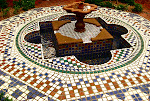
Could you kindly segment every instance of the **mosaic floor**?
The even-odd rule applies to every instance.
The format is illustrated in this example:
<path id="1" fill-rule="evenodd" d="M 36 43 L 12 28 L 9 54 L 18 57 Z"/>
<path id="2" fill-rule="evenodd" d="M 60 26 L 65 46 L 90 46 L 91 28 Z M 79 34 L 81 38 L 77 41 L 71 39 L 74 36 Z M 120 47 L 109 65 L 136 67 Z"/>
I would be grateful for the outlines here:
<path id="1" fill-rule="evenodd" d="M 0 21 L 0 92 L 4 92 L 5 96 L 9 96 L 11 98 L 15 101 L 63 101 L 69 100 L 76 101 L 150 101 L 150 21 L 149 21 L 138 15 L 132 13 L 124 12 L 112 9 L 104 8 L 99 8 L 95 11 L 91 13 L 86 16 L 87 18 L 100 17 L 109 24 L 115 24 L 123 26 L 128 30 L 128 33 L 121 36 L 133 47 L 113 50 L 111 50 L 112 57 L 111 60 L 106 63 L 99 65 L 90 65 L 80 62 L 75 56 L 55 57 L 47 59 L 44 59 L 43 52 L 42 44 L 38 44 L 30 43 L 24 40 L 24 37 L 29 33 L 35 31 L 39 31 L 39 22 L 50 21 L 58 20 L 58 18 L 64 15 L 71 15 L 63 10 L 61 6 L 54 6 L 56 7 L 37 8 L 18 15 L 2 21 Z M 53 54 L 53 50 L 48 54 Z"/>

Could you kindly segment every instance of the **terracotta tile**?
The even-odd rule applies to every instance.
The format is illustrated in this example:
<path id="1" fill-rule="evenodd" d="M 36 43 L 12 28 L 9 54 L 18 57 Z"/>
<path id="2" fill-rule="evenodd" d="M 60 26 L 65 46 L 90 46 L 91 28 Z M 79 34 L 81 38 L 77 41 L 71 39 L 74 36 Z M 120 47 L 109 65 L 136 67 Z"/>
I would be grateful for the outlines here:
<path id="1" fill-rule="evenodd" d="M 47 90 L 48 89 L 52 87 L 49 85 L 46 86 Z"/>
<path id="2" fill-rule="evenodd" d="M 71 94 L 75 92 L 72 90 L 69 91 L 70 95 Z"/>
<path id="3" fill-rule="evenodd" d="M 72 86 L 72 87 L 74 90 L 77 89 L 77 86 Z"/>
<path id="4" fill-rule="evenodd" d="M 34 78 L 36 78 L 38 76 L 34 74 L 33 77 Z"/>
<path id="5" fill-rule="evenodd" d="M 14 72 L 13 75 L 16 75 L 17 73 L 18 72 Z"/>
<path id="6" fill-rule="evenodd" d="M 124 77 L 121 78 L 126 79 L 128 78 L 124 76 Z"/>
<path id="7" fill-rule="evenodd" d="M 42 86 L 39 84 L 35 87 L 40 88 Z"/>
<path id="8" fill-rule="evenodd" d="M 26 69 L 22 69 L 22 72 L 26 71 L 24 70 Z"/>
<path id="9" fill-rule="evenodd" d="M 81 88 L 77 90 L 80 92 L 83 92 L 83 89 Z"/>
<path id="10" fill-rule="evenodd" d="M 49 81 L 44 82 L 47 84 L 48 84 L 51 82 Z"/>
<path id="11" fill-rule="evenodd" d="M 63 100 L 63 98 L 61 94 L 58 98 L 59 100 Z"/>
<path id="12" fill-rule="evenodd" d="M 109 87 L 109 84 L 105 84 L 104 83 L 105 87 Z"/>
<path id="13" fill-rule="evenodd" d="M 121 83 L 125 83 L 125 81 L 123 80 L 121 80 Z"/>
<path id="14" fill-rule="evenodd" d="M 85 95 L 84 92 L 79 92 L 80 96 L 84 96 Z"/>
<path id="15" fill-rule="evenodd" d="M 100 91 L 98 92 L 102 92 L 102 89 L 100 88 L 96 90 Z"/>
<path id="16" fill-rule="evenodd" d="M 147 78 L 146 74 L 145 76 L 142 77 Z"/>
<path id="17" fill-rule="evenodd" d="M 53 96 L 55 95 L 55 92 L 53 91 L 49 94 Z"/>
<path id="18" fill-rule="evenodd" d="M 10 65 L 13 66 L 15 66 L 15 64 Z"/>
<path id="19" fill-rule="evenodd" d="M 138 77 L 135 78 L 137 79 L 139 83 L 143 83 L 141 79 Z"/>
<path id="20" fill-rule="evenodd" d="M 94 83 L 90 83 L 91 86 L 95 86 L 95 84 Z"/>
<path id="21" fill-rule="evenodd" d="M 66 96 L 64 92 L 62 92 L 62 100 L 66 99 Z"/>
<path id="22" fill-rule="evenodd" d="M 98 89 L 102 87 L 100 85 L 96 85 L 97 90 Z"/>
<path id="23" fill-rule="evenodd" d="M 150 79 L 148 78 L 144 79 L 147 81 L 150 81 Z"/>
<path id="24" fill-rule="evenodd" d="M 3 66 L 5 63 L 2 63 Z"/>
<path id="25" fill-rule="evenodd" d="M 133 81 L 131 78 L 127 80 L 132 81 Z"/>
<path id="26" fill-rule="evenodd" d="M 46 87 L 42 90 L 45 92 L 49 91 L 48 90 Z"/>
<path id="27" fill-rule="evenodd" d="M 111 80 L 107 80 L 107 83 L 113 82 Z"/>
<path id="28" fill-rule="evenodd" d="M 38 79 L 34 79 L 33 82 L 36 82 L 37 80 Z"/>
<path id="29" fill-rule="evenodd" d="M 145 75 L 146 76 L 142 76 L 144 77 L 146 81 L 150 81 L 150 79 Z"/>
<path id="30" fill-rule="evenodd" d="M 20 74 L 23 76 L 26 74 L 24 73 Z"/>
<path id="31" fill-rule="evenodd" d="M 78 90 L 79 94 L 82 96 L 84 96 L 85 95 L 82 88 L 81 88 L 79 89 Z"/>
<path id="32" fill-rule="evenodd" d="M 123 83 L 123 84 L 125 87 L 128 86 L 127 83 Z"/>
<path id="33" fill-rule="evenodd" d="M 31 81 L 30 84 L 32 85 L 36 82 L 33 81 Z"/>
<path id="34" fill-rule="evenodd" d="M 30 79 L 31 77 L 29 74 L 26 78 L 26 79 Z"/>
<path id="35" fill-rule="evenodd" d="M 113 85 L 116 87 L 114 88 L 119 88 L 119 86 L 117 82 L 113 82 Z"/>
<path id="36" fill-rule="evenodd" d="M 62 87 L 59 89 L 62 91 L 64 91 L 64 88 Z"/>
<path id="37" fill-rule="evenodd" d="M 56 92 L 59 90 L 57 89 L 52 90 L 55 92 Z"/>
<path id="38" fill-rule="evenodd" d="M 9 69 L 8 72 L 11 72 L 12 70 L 13 69 Z"/>
<path id="39" fill-rule="evenodd" d="M 132 85 L 136 83 L 133 82 L 130 82 Z"/>
<path id="40" fill-rule="evenodd" d="M 75 95 L 76 94 L 72 93 L 71 92 L 70 97 L 75 97 Z"/>
<path id="41" fill-rule="evenodd" d="M 63 91 L 61 95 L 64 96 L 66 96 L 65 92 Z"/>
<path id="42" fill-rule="evenodd" d="M 89 94 L 93 94 L 94 92 L 91 90 L 89 90 Z"/>
<path id="43" fill-rule="evenodd" d="M 24 75 L 19 75 L 18 78 L 22 78 L 23 76 Z"/>
<path id="44" fill-rule="evenodd" d="M 38 84 L 43 85 L 44 83 L 42 81 Z"/>
<path id="45" fill-rule="evenodd" d="M 24 81 L 25 81 L 29 80 L 25 78 Z"/>
<path id="46" fill-rule="evenodd" d="M 16 73 L 20 72 L 20 70 L 17 70 Z"/>
<path id="47" fill-rule="evenodd" d="M 87 87 L 88 90 L 92 90 L 92 88 L 91 87 Z"/>

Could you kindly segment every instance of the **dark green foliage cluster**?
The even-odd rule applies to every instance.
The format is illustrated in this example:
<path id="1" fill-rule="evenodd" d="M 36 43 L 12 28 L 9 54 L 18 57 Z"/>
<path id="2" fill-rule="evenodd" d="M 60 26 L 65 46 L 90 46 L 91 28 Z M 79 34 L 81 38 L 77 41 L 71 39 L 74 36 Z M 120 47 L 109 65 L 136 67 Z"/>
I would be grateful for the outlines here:
<path id="1" fill-rule="evenodd" d="M 103 1 L 104 0 L 86 0 L 83 2 L 87 3 L 94 4 L 98 5 L 99 3 Z"/>
<path id="2" fill-rule="evenodd" d="M 20 8 L 17 6 L 14 7 L 14 12 L 12 13 L 17 14 L 18 14 Z"/>
<path id="3" fill-rule="evenodd" d="M 98 6 L 105 7 L 113 8 L 111 7 L 115 6 L 110 2 L 108 1 L 106 2 L 102 2 L 98 3 Z"/>
<path id="4" fill-rule="evenodd" d="M 19 7 L 20 9 L 22 7 L 23 10 L 26 11 L 29 9 L 36 7 L 35 6 L 35 1 L 37 0 L 20 0 L 18 1 L 13 1 L 14 6 L 15 10 L 14 13 L 16 13 Z"/>
<path id="5" fill-rule="evenodd" d="M 98 6 L 105 7 L 105 2 L 100 2 L 98 5 Z"/>
<path id="6" fill-rule="evenodd" d="M 131 11 L 136 12 L 142 12 L 143 8 L 141 4 L 137 3 L 135 3 L 135 8 Z"/>
<path id="7" fill-rule="evenodd" d="M 118 10 L 128 10 L 128 6 L 130 5 L 134 5 L 136 7 L 132 10 L 135 12 L 142 12 L 143 9 L 141 4 L 135 3 L 135 1 L 133 0 L 118 0 L 123 3 L 127 3 L 129 5 L 118 5 L 118 6 L 108 1 L 100 0 L 85 0 L 86 4 L 87 3 L 95 4 L 99 6 L 104 7 L 114 8 Z"/>
<path id="8" fill-rule="evenodd" d="M 125 5 L 119 5 L 115 8 L 118 10 L 127 10 L 128 5 L 123 6 Z"/>
<path id="9" fill-rule="evenodd" d="M 2 17 L 7 17 L 9 10 L 10 9 L 6 7 L 8 7 L 7 1 L 6 3 L 6 0 L 0 0 L 0 8 L 2 13 Z"/>
<path id="10" fill-rule="evenodd" d="M 22 3 L 21 0 L 17 1 L 13 1 L 13 7 L 15 8 L 16 7 L 21 8 L 22 7 Z"/>
<path id="11" fill-rule="evenodd" d="M 13 101 L 13 100 L 8 98 L 8 96 L 6 97 L 4 97 L 4 93 L 2 93 L 4 92 L 0 93 L 0 101 Z"/>
<path id="12" fill-rule="evenodd" d="M 112 8 L 113 6 L 114 5 L 110 2 L 109 1 L 105 2 L 105 7 L 107 7 Z"/>
<path id="13" fill-rule="evenodd" d="M 135 3 L 135 1 L 133 0 L 119 0 L 123 3 L 127 3 L 129 5 L 134 5 Z"/>
<path id="14" fill-rule="evenodd" d="M 12 13 L 17 14 L 18 14 L 18 13 L 21 8 L 25 11 L 27 11 L 27 10 L 35 7 L 35 1 L 37 0 L 16 0 L 18 1 L 14 0 L 13 3 L 14 12 Z M 8 0 L 0 0 L 0 8 L 2 13 L 2 17 L 7 17 L 8 16 L 9 8 L 7 2 L 6 1 Z"/>
<path id="15" fill-rule="evenodd" d="M 3 17 L 7 17 L 8 16 L 9 8 L 9 7 L 5 9 L 2 8 L 3 16 Z"/>
<path id="16" fill-rule="evenodd" d="M 35 7 L 35 1 L 37 0 L 21 0 L 22 2 L 23 10 L 27 11 L 27 10 Z"/>
<path id="17" fill-rule="evenodd" d="M 3 9 L 8 7 L 8 5 L 6 1 L 7 0 L 0 0 L 0 8 Z"/>

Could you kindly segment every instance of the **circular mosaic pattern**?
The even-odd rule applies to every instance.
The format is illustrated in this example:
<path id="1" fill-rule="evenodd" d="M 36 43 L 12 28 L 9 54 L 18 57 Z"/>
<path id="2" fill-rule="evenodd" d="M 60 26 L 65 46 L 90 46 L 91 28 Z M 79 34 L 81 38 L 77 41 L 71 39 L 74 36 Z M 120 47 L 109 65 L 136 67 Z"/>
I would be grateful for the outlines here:
<path id="1" fill-rule="evenodd" d="M 100 17 L 104 20 L 109 24 L 115 24 L 123 26 L 128 29 L 128 33 L 121 36 L 133 47 L 114 50 L 111 51 L 112 55 L 112 56 L 111 60 L 106 63 L 99 65 L 89 65 L 81 62 L 74 56 L 59 57 L 55 57 L 48 59 L 44 59 L 42 55 L 41 57 L 38 56 L 44 54 L 42 53 L 43 49 L 42 48 L 42 44 L 35 44 L 27 42 L 24 39 L 25 35 L 29 33 L 30 32 L 38 31 L 39 29 L 39 22 L 51 21 L 56 20 L 60 17 L 67 14 L 68 13 L 53 14 L 33 21 L 24 26 L 19 32 L 16 38 L 16 44 L 19 51 L 23 56 L 32 62 L 43 67 L 48 69 L 53 70 L 60 72 L 69 73 L 98 73 L 106 71 L 108 71 L 120 68 L 129 64 L 134 61 L 139 57 L 143 50 L 144 44 L 142 38 L 138 32 L 133 27 L 126 23 L 118 19 L 108 16 L 101 14 L 101 11 L 97 10 L 96 13 L 92 13 L 86 16 L 87 18 Z M 35 47 L 35 46 L 39 46 L 37 50 L 40 50 L 41 53 L 38 55 L 38 52 L 33 52 L 36 50 Z M 32 51 L 31 52 L 26 48 L 31 47 Z"/>
<path id="2" fill-rule="evenodd" d="M 150 86 L 150 54 L 150 39 L 149 37 L 150 27 L 145 27 L 148 25 L 142 24 L 142 18 L 140 22 L 134 19 L 135 14 L 131 13 L 126 13 L 112 9 L 106 8 L 100 8 L 85 17 L 89 18 L 100 17 L 105 20 L 108 24 L 115 24 L 123 26 L 128 29 L 128 33 L 121 36 L 124 40 L 130 44 L 130 48 L 118 48 L 111 51 L 112 56 L 111 60 L 106 63 L 99 65 L 91 65 L 85 64 L 79 61 L 73 56 L 60 57 L 56 58 L 54 57 L 55 53 L 54 48 L 52 49 L 52 43 L 41 38 L 39 38 L 39 22 L 51 21 L 56 20 L 60 17 L 64 15 L 68 15 L 59 5 L 54 7 L 48 7 L 40 8 L 28 11 L 24 13 L 3 21 L 0 21 L 0 54 L 0 91 L 4 91 L 5 96 L 9 96 L 9 99 L 13 99 L 15 101 L 33 100 L 36 101 L 67 101 L 65 100 L 74 101 L 80 100 L 87 101 L 97 101 L 99 100 L 104 101 L 108 101 L 112 100 L 117 101 L 141 100 L 145 101 L 149 101 L 150 95 L 149 96 Z M 29 40 L 34 37 L 36 39 Z M 52 51 L 44 51 L 46 50 L 50 50 Z M 43 57 L 47 56 L 48 58 Z M 95 73 L 100 72 L 102 73 Z"/>

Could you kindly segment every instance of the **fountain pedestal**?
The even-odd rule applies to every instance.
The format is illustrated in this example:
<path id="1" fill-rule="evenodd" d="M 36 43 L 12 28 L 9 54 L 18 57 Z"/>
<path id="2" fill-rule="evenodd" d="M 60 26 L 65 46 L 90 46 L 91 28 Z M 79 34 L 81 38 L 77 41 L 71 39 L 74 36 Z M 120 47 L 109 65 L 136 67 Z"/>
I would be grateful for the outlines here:
<path id="1" fill-rule="evenodd" d="M 70 13 L 72 13 L 76 14 L 77 23 L 76 21 L 75 25 L 75 29 L 73 29 L 77 32 L 83 32 L 87 29 L 85 29 L 85 24 L 83 20 L 86 14 L 90 13 L 96 9 L 98 7 L 96 5 L 92 4 L 85 3 L 81 2 L 75 2 L 72 4 L 68 4 L 66 7 L 65 5 L 63 9 Z"/>
<path id="2" fill-rule="evenodd" d="M 83 20 L 84 16 L 85 15 L 80 14 L 76 14 L 77 23 L 76 21 L 75 25 L 75 29 L 73 29 L 77 32 L 84 32 L 85 30 L 85 24 Z"/>

